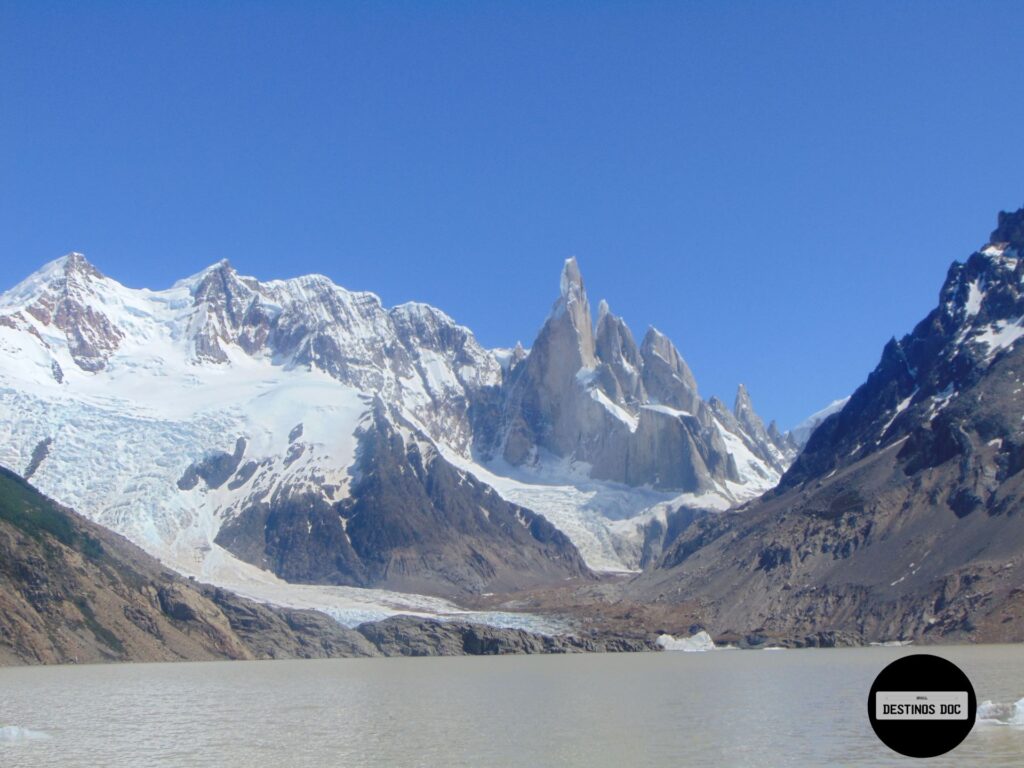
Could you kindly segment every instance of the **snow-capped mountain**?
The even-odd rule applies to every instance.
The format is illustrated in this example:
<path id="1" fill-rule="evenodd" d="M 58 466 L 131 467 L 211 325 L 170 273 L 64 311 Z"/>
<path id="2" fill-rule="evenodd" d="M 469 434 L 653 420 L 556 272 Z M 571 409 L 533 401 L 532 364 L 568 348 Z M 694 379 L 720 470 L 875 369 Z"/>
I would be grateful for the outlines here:
<path id="1" fill-rule="evenodd" d="M 294 582 L 381 587 L 442 594 L 504 590 L 585 577 L 593 570 L 636 567 L 644 522 L 681 503 L 718 509 L 772 488 L 793 457 L 794 446 L 756 416 L 742 387 L 734 409 L 699 397 L 693 375 L 670 341 L 652 328 L 638 347 L 627 326 L 602 303 L 595 329 L 577 264 L 567 261 L 554 310 L 530 350 L 490 351 L 440 310 L 414 303 L 386 309 L 374 294 L 347 291 L 320 275 L 260 282 L 221 262 L 164 290 L 130 289 L 101 274 L 79 253 L 50 263 L 0 297 L 0 462 L 22 472 L 47 494 L 124 534 L 177 569 L 258 597 L 282 590 L 276 576 Z"/>
<path id="2" fill-rule="evenodd" d="M 790 436 L 795 444 L 801 448 L 807 443 L 812 433 L 827 417 L 841 410 L 849 400 L 849 396 L 833 401 L 823 408 L 810 415 L 789 431 Z"/>
<path id="3" fill-rule="evenodd" d="M 608 304 L 601 301 L 595 330 L 581 274 L 574 258 L 566 261 L 561 280 L 561 293 L 529 353 L 509 367 L 502 420 L 491 445 L 478 441 L 482 453 L 496 452 L 513 465 L 535 465 L 547 453 L 589 466 L 591 478 L 697 494 L 707 493 L 742 499 L 773 486 L 794 456 L 795 448 L 773 426 L 770 434 L 756 413 L 742 384 L 732 411 L 716 400 L 706 404 L 699 395 L 695 377 L 670 340 L 654 328 L 649 329 L 638 347 L 626 322 L 611 313 Z"/>
<path id="4" fill-rule="evenodd" d="M 878 367 L 838 411 L 817 428 L 782 482 L 787 488 L 911 436 L 922 422 L 929 424 L 929 445 L 916 446 L 926 452 L 943 445 L 950 450 L 963 442 L 956 425 L 950 423 L 944 414 L 964 390 L 983 380 L 992 365 L 1024 335 L 1024 261 L 1019 254 L 1024 243 L 1024 210 L 1012 214 L 1002 213 L 988 243 L 962 263 L 954 262 L 948 271 L 937 307 L 901 340 L 891 339 L 885 347 Z M 916 440 L 903 448 L 904 453 L 913 449 Z"/>
<path id="5" fill-rule="evenodd" d="M 841 632 L 860 642 L 890 640 L 1021 641 L 1024 600 L 1024 395 L 1024 211 L 1001 214 L 988 242 L 962 263 L 953 262 L 940 291 L 938 305 L 908 334 L 885 344 L 879 363 L 841 408 L 822 421 L 775 490 L 726 515 L 674 518 L 676 533 L 664 546 L 658 564 L 635 582 L 643 599 L 685 600 L 707 612 L 692 618 L 713 632 L 727 630 L 760 639 L 778 637 L 819 643 L 821 630 L 833 633 L 823 640 L 834 643 Z"/>

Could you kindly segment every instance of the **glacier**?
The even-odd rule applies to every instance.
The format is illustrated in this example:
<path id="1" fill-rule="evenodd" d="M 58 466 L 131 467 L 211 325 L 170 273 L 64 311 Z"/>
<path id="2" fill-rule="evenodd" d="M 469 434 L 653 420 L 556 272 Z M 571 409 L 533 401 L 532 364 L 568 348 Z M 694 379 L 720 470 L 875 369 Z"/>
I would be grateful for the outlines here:
<path id="1" fill-rule="evenodd" d="M 369 422 L 376 402 L 384 401 L 401 419 L 423 430 L 448 462 L 496 490 L 505 499 L 544 516 L 571 539 L 591 570 L 626 573 L 637 569 L 644 527 L 682 505 L 719 511 L 764 492 L 777 482 L 780 472 L 752 453 L 749 442 L 715 420 L 714 424 L 739 469 L 741 481 L 716 480 L 711 488 L 693 493 L 593 479 L 589 464 L 539 450 L 530 464 L 513 465 L 500 456 L 483 457 L 474 448 L 470 408 L 475 396 L 498 389 L 510 364 L 531 354 L 526 350 L 487 350 L 442 311 L 417 302 L 386 309 L 374 294 L 350 292 L 317 275 L 263 282 L 239 274 L 222 261 L 164 290 L 131 289 L 96 271 L 79 253 L 53 261 L 0 297 L 0 464 L 27 473 L 42 492 L 130 539 L 174 570 L 259 601 L 322 610 L 347 625 L 400 613 L 467 617 L 496 624 L 554 631 L 552 620 L 491 612 L 469 612 L 442 598 L 366 588 L 289 583 L 242 560 L 216 543 L 218 530 L 254 500 L 308 488 L 335 502 L 345 498 L 357 472 L 358 431 Z M 240 451 L 246 466 L 228 484 L 182 483 L 189 469 L 205 459 Z M 589 395 L 635 431 L 635 418 L 596 388 Z M 694 418 L 682 409 L 652 402 L 642 407 L 669 419 Z M 565 289 L 580 303 L 587 300 L 574 283 Z"/>

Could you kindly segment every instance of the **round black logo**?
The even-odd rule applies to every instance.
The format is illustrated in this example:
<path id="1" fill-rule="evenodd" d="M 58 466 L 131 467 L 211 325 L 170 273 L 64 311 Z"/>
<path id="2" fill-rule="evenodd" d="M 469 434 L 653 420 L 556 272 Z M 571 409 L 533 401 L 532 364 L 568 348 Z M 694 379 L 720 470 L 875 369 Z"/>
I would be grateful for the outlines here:
<path id="1" fill-rule="evenodd" d="M 944 754 L 961 743 L 974 726 L 977 706 L 975 692 L 968 677 L 952 662 L 930 654 L 915 654 L 898 659 L 883 669 L 872 685 L 868 700 L 868 713 L 871 724 L 878 738 L 893 750 L 903 755 L 918 758 L 928 758 Z"/>

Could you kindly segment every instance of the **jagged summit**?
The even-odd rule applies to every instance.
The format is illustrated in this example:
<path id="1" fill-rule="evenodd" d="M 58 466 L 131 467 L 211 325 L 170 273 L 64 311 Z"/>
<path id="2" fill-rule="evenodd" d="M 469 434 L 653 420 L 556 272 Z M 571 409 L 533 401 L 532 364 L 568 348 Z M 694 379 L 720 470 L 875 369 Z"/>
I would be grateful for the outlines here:
<path id="1" fill-rule="evenodd" d="M 69 284 L 80 283 L 90 279 L 100 279 L 104 277 L 99 271 L 81 252 L 70 252 L 65 255 L 48 262 L 0 296 L 0 307 L 20 305 L 27 304 L 36 299 L 44 292 L 57 290 L 67 291 Z"/>
<path id="2" fill-rule="evenodd" d="M 734 409 L 738 411 L 742 409 L 747 409 L 751 408 L 751 403 L 749 393 L 744 383 L 739 383 L 737 387 L 737 392 L 735 398 Z"/>
<path id="3" fill-rule="evenodd" d="M 566 365 L 576 370 L 582 367 L 593 368 L 595 364 L 594 351 L 593 324 L 588 300 L 579 266 L 574 256 L 565 261 L 560 280 L 560 294 L 554 305 L 551 313 L 540 333 L 551 338 L 556 347 L 569 356 Z"/>
<path id="4" fill-rule="evenodd" d="M 807 444 L 775 490 L 736 514 L 711 517 L 688 527 L 664 547 L 660 567 L 637 579 L 647 597 L 706 606 L 701 625 L 741 636 L 752 631 L 761 637 L 804 637 L 825 628 L 870 642 L 898 639 L 917 643 L 1021 640 L 1024 627 L 1019 620 L 1024 572 L 1024 428 L 1021 380 L 1024 360 L 1024 260 L 1017 254 L 1024 214 L 1002 214 L 990 245 L 949 268 L 935 307 L 909 333 L 886 344 L 878 364 L 848 400 L 836 401 L 796 430 L 812 429 Z"/>
<path id="5" fill-rule="evenodd" d="M 585 297 L 585 292 L 582 275 L 575 257 L 570 257 L 565 260 L 560 280 L 560 297 L 568 302 L 576 298 Z"/>
<path id="6" fill-rule="evenodd" d="M 117 301 L 116 296 L 122 288 L 117 282 L 105 277 L 81 253 L 73 252 L 47 264 L 0 297 L 0 326 L 31 333 L 41 340 L 47 337 L 63 337 L 70 359 L 82 370 L 93 372 L 103 369 L 109 357 L 118 347 L 124 337 L 124 332 L 109 320 L 104 307 Z M 58 360 L 49 360 L 47 366 L 54 378 L 62 379 L 62 369 Z"/>
<path id="7" fill-rule="evenodd" d="M 885 344 L 879 364 L 838 413 L 829 417 L 813 432 L 803 453 L 782 480 L 789 487 L 867 456 L 879 448 L 913 436 L 923 422 L 927 424 L 927 436 L 919 439 L 959 442 L 958 428 L 943 415 L 956 407 L 961 392 L 981 380 L 992 366 L 1014 352 L 1024 334 L 1024 259 L 1016 257 L 1013 242 L 1020 242 L 1024 210 L 1011 214 L 1001 213 L 990 246 L 951 266 L 939 294 L 938 306 L 908 334 Z M 912 450 L 912 441 L 901 451 L 904 455 Z"/>
<path id="8" fill-rule="evenodd" d="M 487 569 L 523 556 L 554 580 L 580 571 L 568 547 L 525 511 L 501 520 L 495 498 L 453 470 L 476 472 L 514 502 L 554 521 L 596 567 L 621 570 L 639 564 L 639 543 L 610 524 L 686 493 L 717 510 L 766 490 L 779 476 L 778 464 L 728 413 L 720 415 L 701 400 L 692 373 L 669 338 L 652 329 L 639 344 L 626 322 L 602 301 L 594 324 L 580 267 L 574 258 L 565 263 L 554 310 L 529 349 L 485 350 L 468 330 L 439 309 L 413 301 L 386 309 L 375 294 L 349 291 L 321 275 L 262 281 L 242 274 L 224 259 L 163 290 L 132 289 L 100 275 L 82 258 L 71 256 L 47 266 L 28 284 L 0 298 L 0 412 L 19 415 L 0 424 L 9 455 L 0 461 L 31 469 L 33 480 L 174 563 L 188 568 L 227 556 L 218 546 L 287 578 L 327 578 L 338 583 L 382 583 L 383 574 L 421 573 L 434 584 L 483 586 L 494 581 Z M 393 505 L 375 528 L 369 515 L 345 529 L 333 506 L 362 493 L 374 495 L 366 451 L 372 440 L 402 493 L 380 496 L 373 505 Z M 476 564 L 454 532 L 484 536 L 474 546 L 491 564 Z M 416 532 L 398 531 L 414 497 L 423 502 Z M 512 471 L 528 479 L 533 468 L 548 475 L 536 483 L 511 479 Z M 413 547 L 408 555 L 376 545 L 385 540 Z M 429 518 L 446 530 L 424 532 Z M 422 492 L 443 494 L 428 503 Z"/>
<path id="9" fill-rule="evenodd" d="M 669 338 L 651 326 L 639 346 L 625 321 L 612 313 L 606 300 L 599 303 L 596 329 L 591 324 L 589 305 L 579 264 L 574 257 L 565 262 L 555 307 L 522 364 L 511 367 L 503 422 L 495 432 L 503 458 L 515 465 L 532 464 L 544 453 L 590 465 L 592 476 L 624 483 L 720 494 L 729 498 L 762 490 L 776 480 L 792 454 L 773 445 L 756 415 L 748 421 L 761 425 L 758 434 L 743 434 L 743 427 L 729 414 L 724 422 L 701 400 L 693 374 Z M 742 471 L 732 455 L 742 447 Z M 755 481 L 746 489 L 738 487 L 751 478 Z"/>
<path id="10" fill-rule="evenodd" d="M 87 274 L 91 276 L 98 277 L 102 276 L 98 269 L 88 260 L 84 254 L 80 252 L 73 251 L 52 262 L 61 266 L 66 273 L 70 273 Z"/>
<path id="11" fill-rule="evenodd" d="M 441 437 L 462 452 L 472 444 L 467 387 L 498 386 L 502 375 L 496 359 L 479 345 L 472 333 L 439 310 L 414 302 L 387 310 L 375 294 L 349 291 L 318 275 L 263 282 L 240 274 L 226 258 L 163 290 L 132 289 L 102 275 L 79 254 L 71 254 L 48 264 L 0 298 L 0 327 L 29 334 L 16 343 L 24 347 L 35 378 L 71 385 L 76 376 L 107 371 L 155 370 L 172 377 L 193 366 L 246 366 L 264 359 L 283 369 L 319 370 L 341 383 L 379 393 L 392 402 L 403 402 L 433 436 Z"/>
<path id="12" fill-rule="evenodd" d="M 1013 212 L 1001 211 L 998 215 L 996 228 L 989 237 L 989 244 L 995 245 L 1002 244 L 1008 244 L 1017 249 L 1024 248 L 1024 207 Z"/>

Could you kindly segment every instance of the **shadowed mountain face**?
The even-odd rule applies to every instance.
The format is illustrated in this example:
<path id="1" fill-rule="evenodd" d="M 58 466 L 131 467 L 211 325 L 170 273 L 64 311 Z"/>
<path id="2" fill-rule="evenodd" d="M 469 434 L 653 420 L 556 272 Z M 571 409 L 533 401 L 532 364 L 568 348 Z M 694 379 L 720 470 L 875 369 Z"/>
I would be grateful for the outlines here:
<path id="1" fill-rule="evenodd" d="M 319 611 L 278 608 L 242 598 L 225 590 L 181 578 L 123 538 L 61 506 L 6 469 L 0 467 L 0 665 L 28 664 L 235 659 L 264 659 L 420 655 L 446 655 L 650 650 L 654 639 L 597 632 L 553 636 L 463 622 L 430 620 L 422 617 L 396 616 L 347 629 Z"/>
<path id="2" fill-rule="evenodd" d="M 654 504 L 684 493 L 708 494 L 717 508 L 757 495 L 775 484 L 794 454 L 794 445 L 758 418 L 742 388 L 734 408 L 700 398 L 693 375 L 671 341 L 651 328 L 638 345 L 628 327 L 601 302 L 595 326 L 577 262 L 565 264 L 559 299 L 531 350 L 484 350 L 472 333 L 432 306 L 410 303 L 387 309 L 374 294 L 348 291 L 319 275 L 264 282 L 242 275 L 224 260 L 161 291 L 128 288 L 101 273 L 78 253 L 46 265 L 0 298 L 0 462 L 21 469 L 41 489 L 137 543 L 181 573 L 231 575 L 254 563 L 294 582 L 387 587 L 450 595 L 551 585 L 590 574 L 579 552 L 601 568 L 635 567 L 636 535 L 610 527 L 630 504 L 619 505 L 619 486 L 599 500 L 576 484 L 641 486 Z M 501 492 L 514 494 L 515 504 L 475 479 L 496 477 Z M 552 492 L 548 480 L 557 474 L 560 490 Z"/>
<path id="3" fill-rule="evenodd" d="M 39 663 L 78 663 L 121 660 L 154 661 L 220 659 L 299 658 L 378 655 L 375 647 L 357 632 L 342 627 L 321 613 L 270 608 L 213 588 L 199 586 L 176 575 L 124 539 L 48 499 L 10 471 L 0 468 L 0 664 Z"/>
<path id="4" fill-rule="evenodd" d="M 439 454 L 426 435 L 407 424 L 393 425 L 379 402 L 372 422 L 361 431 L 355 475 L 348 497 L 331 505 L 314 492 L 291 495 L 283 492 L 249 508 L 222 528 L 217 541 L 244 559 L 271 570 L 288 581 L 369 586 L 444 595 L 514 590 L 591 575 L 570 540 L 541 516 L 503 500 L 494 490 L 454 467 Z"/>
<path id="5" fill-rule="evenodd" d="M 962 264 L 953 263 L 940 293 L 939 304 L 908 336 L 887 343 L 878 366 L 839 412 L 828 417 L 815 431 L 775 492 L 732 513 L 693 520 L 665 549 L 659 565 L 632 585 L 637 594 L 657 601 L 701 600 L 706 622 L 715 632 L 741 636 L 746 633 L 792 638 L 827 630 L 848 631 L 865 640 L 916 639 L 1024 640 L 1024 345 L 1018 341 L 1024 334 L 1024 211 L 1002 215 L 989 243 Z"/>
<path id="6" fill-rule="evenodd" d="M 840 411 L 824 421 L 811 436 L 806 447 L 780 482 L 783 488 L 792 487 L 913 435 L 913 444 L 903 450 L 904 459 L 913 451 L 928 453 L 921 440 L 955 443 L 958 439 L 945 413 L 960 397 L 996 369 L 994 363 L 1013 350 L 1015 341 L 1024 333 L 1020 323 L 1024 313 L 1024 259 L 1020 258 L 1021 241 L 1000 239 L 1017 233 L 1009 224 L 1022 216 L 1003 214 L 989 244 L 964 262 L 952 264 L 939 297 L 939 304 L 910 334 L 886 344 L 880 363 Z M 1013 403 L 1004 403 L 1008 419 L 1012 415 Z M 932 461 L 935 457 L 921 456 L 918 461 Z"/>

